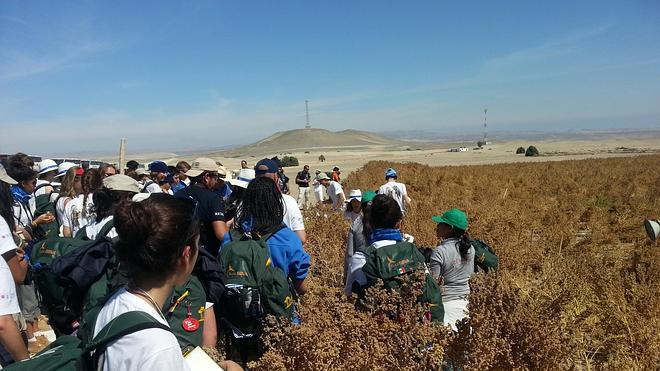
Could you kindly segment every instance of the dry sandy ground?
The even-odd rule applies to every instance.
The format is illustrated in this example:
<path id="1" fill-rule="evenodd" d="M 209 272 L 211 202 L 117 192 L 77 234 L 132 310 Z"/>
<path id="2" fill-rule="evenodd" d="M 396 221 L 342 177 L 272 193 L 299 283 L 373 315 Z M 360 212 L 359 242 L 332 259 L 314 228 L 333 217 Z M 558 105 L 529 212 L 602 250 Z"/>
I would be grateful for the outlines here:
<path id="1" fill-rule="evenodd" d="M 384 160 L 400 162 L 416 162 L 436 166 L 475 165 L 501 163 L 554 161 L 624 156 L 635 156 L 646 153 L 660 153 L 660 142 L 659 138 L 643 139 L 614 138 L 604 140 L 576 141 L 537 141 L 533 143 L 522 141 L 514 141 L 494 143 L 481 150 L 470 149 L 466 152 L 448 152 L 447 145 L 439 144 L 435 147 L 416 150 L 413 144 L 412 150 L 405 150 L 400 147 L 389 148 L 375 147 L 357 150 L 348 150 L 339 148 L 312 150 L 307 153 L 293 151 L 291 155 L 299 158 L 300 166 L 285 168 L 285 172 L 291 179 L 290 183 L 292 196 L 296 197 L 298 192 L 293 178 L 305 163 L 313 170 L 331 171 L 334 166 L 339 166 L 344 178 L 367 162 L 374 160 Z M 235 158 L 213 157 L 231 170 L 240 169 L 240 161 L 245 158 L 251 167 L 259 158 L 249 156 Z M 518 147 L 525 147 L 534 144 L 542 155 L 538 157 L 528 157 L 514 154 Z M 325 155 L 326 161 L 322 163 L 317 160 L 320 154 Z M 178 158 L 167 159 L 168 164 L 174 164 Z M 191 161 L 194 156 L 189 156 L 181 159 Z M 278 155 L 281 157 L 282 153 L 274 153 L 270 156 Z M 632 149 L 633 153 L 626 153 Z"/>

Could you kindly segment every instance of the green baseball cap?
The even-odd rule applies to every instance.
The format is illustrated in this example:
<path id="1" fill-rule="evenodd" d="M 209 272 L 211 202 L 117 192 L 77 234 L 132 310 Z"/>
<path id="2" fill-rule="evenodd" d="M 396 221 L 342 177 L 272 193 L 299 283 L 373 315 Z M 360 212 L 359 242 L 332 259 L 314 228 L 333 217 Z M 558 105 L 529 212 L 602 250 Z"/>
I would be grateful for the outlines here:
<path id="1" fill-rule="evenodd" d="M 462 230 L 464 231 L 468 229 L 468 224 L 467 215 L 463 211 L 456 208 L 452 208 L 444 213 L 440 216 L 433 216 L 432 220 L 437 223 L 443 223 Z"/>
<path id="2" fill-rule="evenodd" d="M 376 197 L 377 193 L 372 191 L 364 191 L 366 192 L 362 193 L 362 197 L 361 201 L 364 203 L 366 202 L 370 202 Z"/>

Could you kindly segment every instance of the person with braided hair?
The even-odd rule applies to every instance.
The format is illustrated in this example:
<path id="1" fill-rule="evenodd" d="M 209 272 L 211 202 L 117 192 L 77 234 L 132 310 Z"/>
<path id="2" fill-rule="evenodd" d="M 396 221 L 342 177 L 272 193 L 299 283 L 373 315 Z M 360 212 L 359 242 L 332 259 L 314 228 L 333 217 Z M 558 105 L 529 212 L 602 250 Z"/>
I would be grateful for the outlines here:
<path id="1" fill-rule="evenodd" d="M 259 236 L 272 233 L 271 237 L 266 241 L 274 266 L 282 269 L 287 276 L 293 283 L 298 294 L 303 294 L 307 292 L 307 275 L 310 263 L 310 256 L 304 249 L 301 241 L 295 233 L 283 223 L 284 202 L 274 180 L 268 177 L 256 177 L 248 186 L 238 210 L 236 225 L 240 232 L 255 234 Z M 225 242 L 232 236 L 228 232 L 225 237 Z"/>
<path id="2" fill-rule="evenodd" d="M 474 271 L 474 261 L 475 251 L 471 244 L 467 231 L 468 227 L 468 220 L 466 214 L 461 210 L 454 208 L 447 211 L 440 216 L 435 216 L 431 219 L 436 223 L 436 234 L 441 244 L 433 250 L 430 261 L 430 269 L 433 277 L 437 279 L 442 288 L 442 299 L 445 311 L 444 320 L 445 325 L 449 325 L 453 330 L 457 331 L 456 322 L 468 316 L 467 307 L 470 290 L 469 280 Z"/>
<path id="3" fill-rule="evenodd" d="M 72 200 L 79 205 L 80 212 L 78 218 L 78 224 L 81 228 L 95 221 L 96 217 L 94 211 L 94 201 L 93 194 L 101 188 L 103 184 L 102 182 L 103 178 L 98 169 L 88 168 L 84 172 L 81 178 L 81 183 L 82 193 Z"/>

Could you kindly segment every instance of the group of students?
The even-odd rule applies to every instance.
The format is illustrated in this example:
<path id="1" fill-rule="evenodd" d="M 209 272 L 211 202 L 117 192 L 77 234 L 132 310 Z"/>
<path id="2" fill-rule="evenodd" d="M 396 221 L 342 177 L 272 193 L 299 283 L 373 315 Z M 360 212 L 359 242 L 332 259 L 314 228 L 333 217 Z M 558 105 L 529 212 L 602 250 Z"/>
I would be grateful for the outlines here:
<path id="1" fill-rule="evenodd" d="M 130 160 L 123 175 L 112 165 L 84 169 L 74 164 L 44 160 L 35 166 L 27 155 L 19 153 L 8 159 L 6 167 L 0 167 L 0 260 L 0 353 L 3 366 L 29 357 L 28 347 L 38 331 L 39 304 L 34 285 L 25 281 L 31 269 L 30 252 L 37 242 L 55 238 L 110 239 L 123 274 L 126 280 L 109 292 L 97 308 L 88 331 L 91 338 L 105 334 L 117 318 L 131 312 L 143 312 L 160 325 L 127 334 L 109 344 L 94 359 L 96 368 L 107 370 L 188 369 L 181 350 L 193 346 L 216 346 L 219 336 L 225 335 L 228 355 L 236 354 L 243 363 L 258 353 L 258 328 L 246 326 L 246 322 L 262 320 L 265 313 L 285 316 L 295 324 L 301 322 L 297 312 L 297 298 L 307 292 L 310 256 L 305 250 L 306 235 L 299 203 L 282 190 L 281 165 L 271 159 L 262 159 L 251 169 L 245 162 L 232 178 L 223 166 L 209 158 L 197 158 L 190 164 L 182 161 L 171 167 L 160 161 L 151 162 L 146 171 Z M 347 199 L 344 195 L 336 167 L 336 180 L 319 170 L 315 178 L 327 191 L 334 210 L 342 210 L 351 221 L 344 274 L 346 294 L 362 293 L 379 278 L 372 257 L 413 238 L 400 232 L 399 226 L 411 202 L 404 184 L 398 182 L 396 170 L 388 169 L 385 174 L 386 183 L 376 192 L 351 191 Z M 468 281 L 474 262 L 474 251 L 468 239 L 466 213 L 453 209 L 434 219 L 441 244 L 433 250 L 429 263 L 430 274 L 441 284 L 445 323 L 452 326 L 464 315 L 469 291 Z M 227 361 L 220 365 L 228 370 L 241 369 L 235 362 Z M 54 212 L 39 212 L 42 203 L 54 205 Z M 58 225 L 55 235 L 47 226 Z"/>

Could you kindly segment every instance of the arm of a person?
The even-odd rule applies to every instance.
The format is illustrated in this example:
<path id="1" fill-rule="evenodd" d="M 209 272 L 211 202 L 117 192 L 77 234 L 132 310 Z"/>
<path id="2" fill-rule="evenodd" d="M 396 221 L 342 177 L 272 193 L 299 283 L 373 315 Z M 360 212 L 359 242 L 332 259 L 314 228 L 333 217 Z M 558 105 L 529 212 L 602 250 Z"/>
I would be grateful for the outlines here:
<path id="1" fill-rule="evenodd" d="M 436 247 L 433 251 L 431 255 L 429 266 L 432 275 L 435 279 L 439 279 L 442 274 L 442 266 L 444 262 L 444 258 L 440 250 L 442 247 Z"/>
<path id="2" fill-rule="evenodd" d="M 406 203 L 406 204 L 410 205 L 412 200 L 411 199 L 408 195 L 407 190 L 407 189 L 404 184 L 403 189 L 403 193 L 404 199 Z"/>
<path id="3" fill-rule="evenodd" d="M 218 340 L 216 322 L 214 311 L 214 307 L 212 306 L 205 310 L 204 317 L 204 324 L 202 336 L 202 346 L 206 347 L 215 348 L 217 344 L 217 338 Z"/>
<path id="4" fill-rule="evenodd" d="M 21 251 L 14 249 L 9 251 L 1 255 L 3 256 L 8 265 L 15 283 L 18 284 L 22 284 L 24 281 L 28 270 L 28 266 L 27 261 L 23 259 L 24 253 L 21 249 Z"/>
<path id="5" fill-rule="evenodd" d="M 307 293 L 308 291 L 308 279 L 306 276 L 305 279 L 301 280 L 295 280 L 294 283 L 294 287 L 298 295 L 303 295 Z"/>
<path id="6" fill-rule="evenodd" d="M 214 221 L 213 220 L 212 225 L 216 238 L 221 241 L 224 239 L 224 235 L 228 232 L 228 228 L 226 222 L 224 221 Z"/>
<path id="7" fill-rule="evenodd" d="M 302 295 L 307 291 L 307 285 L 305 281 L 307 277 L 310 264 L 310 256 L 303 248 L 302 243 L 297 243 L 292 252 L 289 265 L 289 274 L 293 281 L 297 292 Z"/>
<path id="8" fill-rule="evenodd" d="M 297 230 L 293 232 L 300 238 L 302 244 L 305 244 L 306 242 L 306 233 L 304 229 L 302 230 Z"/>
<path id="9" fill-rule="evenodd" d="M 7 314 L 0 316 L 0 341 L 5 348 L 9 353 L 14 361 L 17 362 L 29 358 L 29 353 L 26 347 L 19 330 L 11 314 Z"/>

